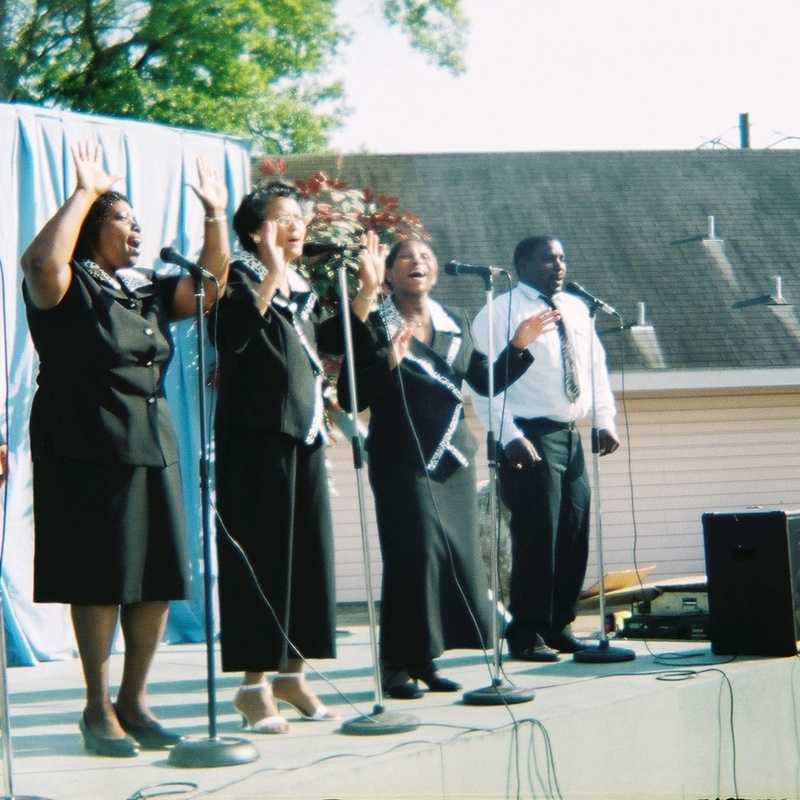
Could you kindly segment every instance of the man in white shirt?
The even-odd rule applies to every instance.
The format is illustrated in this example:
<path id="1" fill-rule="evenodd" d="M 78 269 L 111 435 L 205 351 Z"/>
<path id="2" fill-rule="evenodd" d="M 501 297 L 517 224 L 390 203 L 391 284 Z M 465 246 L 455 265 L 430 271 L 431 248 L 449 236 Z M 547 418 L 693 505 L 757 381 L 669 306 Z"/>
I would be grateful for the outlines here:
<path id="1" fill-rule="evenodd" d="M 513 618 L 507 629 L 506 638 L 513 657 L 534 661 L 558 661 L 558 652 L 571 653 L 583 647 L 569 631 L 585 575 L 589 547 L 590 491 L 577 421 L 592 413 L 590 338 L 594 337 L 594 361 L 599 455 L 611 454 L 620 446 L 614 426 L 615 408 L 602 346 L 594 333 L 587 306 L 578 297 L 562 292 L 567 268 L 563 247 L 558 239 L 540 236 L 523 239 L 514 251 L 514 264 L 519 280 L 517 287 L 496 299 L 493 321 L 495 352 L 505 346 L 508 335 L 522 319 L 552 306 L 560 310 L 560 323 L 529 346 L 534 362 L 527 372 L 502 394 L 491 401 L 494 426 L 502 452 L 499 461 L 500 492 L 511 511 L 512 568 L 509 609 Z M 472 326 L 476 345 L 485 352 L 488 344 L 488 320 L 485 307 L 478 314 Z M 488 422 L 489 399 L 474 397 L 476 411 L 486 426 Z M 500 419 L 505 399 L 505 419 Z"/>

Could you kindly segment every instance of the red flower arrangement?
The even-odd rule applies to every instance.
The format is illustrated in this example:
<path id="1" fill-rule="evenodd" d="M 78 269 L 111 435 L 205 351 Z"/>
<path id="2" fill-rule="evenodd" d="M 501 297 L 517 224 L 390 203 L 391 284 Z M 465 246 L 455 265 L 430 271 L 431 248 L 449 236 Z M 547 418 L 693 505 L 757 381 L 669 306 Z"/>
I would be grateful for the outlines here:
<path id="1" fill-rule="evenodd" d="M 296 187 L 304 199 L 308 210 L 307 240 L 315 242 L 339 245 L 350 249 L 341 255 L 311 258 L 303 269 L 323 305 L 334 309 L 338 304 L 338 290 L 337 269 L 342 263 L 347 267 L 350 290 L 357 290 L 358 250 L 361 235 L 370 230 L 377 232 L 381 242 L 390 245 L 399 240 L 411 238 L 430 239 L 430 235 L 417 215 L 402 209 L 399 197 L 377 193 L 369 187 L 353 188 L 340 179 L 332 179 L 322 172 L 317 172 L 305 179 L 286 179 L 287 164 L 283 159 L 264 158 L 258 167 L 265 180 L 281 180 Z"/>

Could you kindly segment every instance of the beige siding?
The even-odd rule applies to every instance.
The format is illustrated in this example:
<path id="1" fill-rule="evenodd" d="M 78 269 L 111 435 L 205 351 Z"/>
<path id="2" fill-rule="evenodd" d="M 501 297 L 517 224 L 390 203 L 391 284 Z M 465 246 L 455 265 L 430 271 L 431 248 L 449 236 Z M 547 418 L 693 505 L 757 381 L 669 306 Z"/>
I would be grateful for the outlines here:
<path id="1" fill-rule="evenodd" d="M 700 515 L 706 511 L 723 511 L 754 505 L 800 508 L 800 392 L 753 392 L 745 393 L 696 393 L 629 397 L 627 401 L 628 435 L 622 408 L 617 419 L 623 447 L 617 454 L 600 460 L 603 509 L 604 553 L 607 570 L 631 567 L 634 562 L 634 531 L 636 535 L 636 561 L 641 565 L 657 564 L 656 577 L 670 577 L 704 572 Z M 338 601 L 364 600 L 365 595 L 355 481 L 349 444 L 343 441 L 329 450 L 337 496 L 332 499 L 336 540 Z M 381 567 L 371 493 L 365 471 L 364 484 L 375 588 L 378 592 Z M 587 582 L 594 582 L 598 573 L 593 547 Z M 486 435 L 468 408 L 470 423 L 482 443 Z M 478 466 L 479 478 L 486 479 L 486 470 L 483 446 Z"/>

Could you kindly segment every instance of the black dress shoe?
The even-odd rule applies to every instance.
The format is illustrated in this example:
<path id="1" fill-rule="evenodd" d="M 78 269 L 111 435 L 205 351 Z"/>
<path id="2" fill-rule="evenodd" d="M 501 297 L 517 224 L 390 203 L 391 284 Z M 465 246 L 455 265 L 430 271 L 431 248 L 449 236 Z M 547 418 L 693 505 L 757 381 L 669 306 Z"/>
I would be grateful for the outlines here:
<path id="1" fill-rule="evenodd" d="M 86 750 L 93 752 L 99 755 L 113 757 L 136 757 L 139 753 L 139 745 L 129 736 L 118 738 L 100 736 L 94 733 L 90 728 L 84 712 L 79 721 L 79 726 Z"/>
<path id="2" fill-rule="evenodd" d="M 545 636 L 544 641 L 550 647 L 562 653 L 574 653 L 584 649 L 590 645 L 578 639 L 568 630 L 564 630 L 559 632 Z"/>
<path id="3" fill-rule="evenodd" d="M 406 668 L 398 666 L 383 666 L 383 674 L 382 687 L 384 693 L 395 699 L 408 700 L 417 699 L 423 696 L 422 692 L 415 683 L 409 679 L 409 674 Z"/>
<path id="4" fill-rule="evenodd" d="M 394 699 L 408 700 L 417 699 L 423 696 L 423 693 L 414 682 L 409 681 L 391 685 L 384 688 L 384 693 Z"/>
<path id="5" fill-rule="evenodd" d="M 432 661 L 420 668 L 409 667 L 409 675 L 412 680 L 419 680 L 423 682 L 431 692 L 454 692 L 459 691 L 462 687 L 459 683 L 441 676 L 438 672 L 433 662 Z"/>
<path id="6" fill-rule="evenodd" d="M 523 647 L 511 647 L 511 654 L 512 658 L 525 661 L 546 662 L 555 662 L 559 661 L 559 655 L 558 651 L 550 647 L 538 633 L 534 640 L 530 645 Z"/>
<path id="7" fill-rule="evenodd" d="M 146 724 L 139 724 L 128 722 L 121 715 L 115 705 L 115 710 L 121 726 L 143 749 L 152 750 L 169 748 L 177 744 L 183 737 L 175 732 L 165 729 L 158 721 L 154 720 Z"/>

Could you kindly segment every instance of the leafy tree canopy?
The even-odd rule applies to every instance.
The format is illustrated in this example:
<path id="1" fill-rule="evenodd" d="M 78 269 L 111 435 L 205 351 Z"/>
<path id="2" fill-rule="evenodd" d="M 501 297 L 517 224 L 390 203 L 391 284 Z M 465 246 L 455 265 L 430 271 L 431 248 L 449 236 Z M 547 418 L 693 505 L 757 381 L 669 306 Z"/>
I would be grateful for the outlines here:
<path id="1" fill-rule="evenodd" d="M 98 113 L 129 116 L 152 121 L 256 136 L 266 152 L 301 152 L 324 147 L 329 133 L 344 115 L 342 85 L 326 80 L 326 71 L 349 35 L 336 18 L 337 0 L 0 0 L 0 100 L 36 103 Z M 456 73 L 464 69 L 460 57 L 466 26 L 459 0 L 374 0 L 389 25 L 405 33 L 413 47 L 427 54 L 435 63 Z"/>

